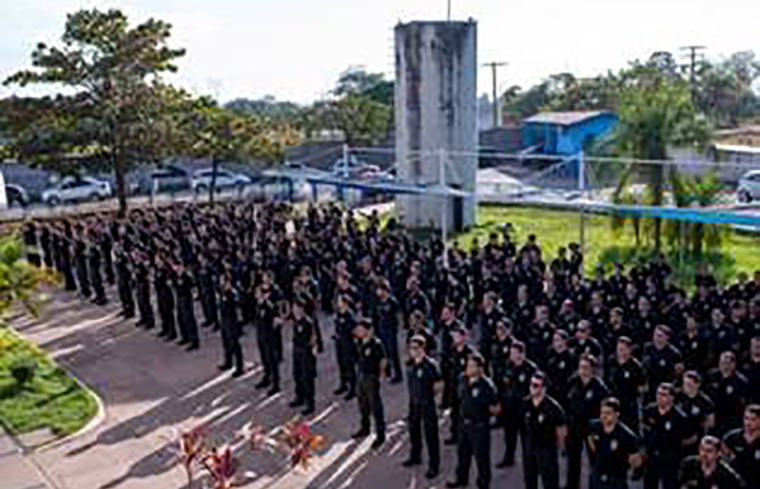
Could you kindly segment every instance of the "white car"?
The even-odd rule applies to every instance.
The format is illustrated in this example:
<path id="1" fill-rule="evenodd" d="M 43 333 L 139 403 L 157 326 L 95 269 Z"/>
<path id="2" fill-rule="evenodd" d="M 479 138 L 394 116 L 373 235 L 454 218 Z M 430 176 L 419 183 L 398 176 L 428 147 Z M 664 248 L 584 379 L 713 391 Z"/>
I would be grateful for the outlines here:
<path id="1" fill-rule="evenodd" d="M 749 203 L 755 200 L 760 200 L 760 170 L 751 170 L 743 175 L 739 180 L 737 192 L 737 200 L 742 203 Z"/>
<path id="2" fill-rule="evenodd" d="M 63 203 L 72 202 L 103 200 L 112 197 L 112 191 L 110 183 L 90 177 L 83 177 L 77 178 L 71 177 L 67 177 L 54 187 L 43 192 L 42 195 L 42 201 L 51 206 L 55 206 Z"/>
<path id="3" fill-rule="evenodd" d="M 340 158 L 334 162 L 331 170 L 334 175 L 344 178 L 362 178 L 366 174 L 378 173 L 381 169 L 376 165 L 371 165 L 364 162 L 352 155 L 350 155 L 346 158 Z"/>
<path id="4" fill-rule="evenodd" d="M 251 183 L 251 178 L 245 175 L 234 173 L 219 167 L 216 171 L 216 177 L 215 186 L 217 190 L 233 187 L 243 187 Z M 199 194 L 207 192 L 211 186 L 212 179 L 214 172 L 212 168 L 195 171 L 193 174 L 192 183 L 193 191 Z"/>

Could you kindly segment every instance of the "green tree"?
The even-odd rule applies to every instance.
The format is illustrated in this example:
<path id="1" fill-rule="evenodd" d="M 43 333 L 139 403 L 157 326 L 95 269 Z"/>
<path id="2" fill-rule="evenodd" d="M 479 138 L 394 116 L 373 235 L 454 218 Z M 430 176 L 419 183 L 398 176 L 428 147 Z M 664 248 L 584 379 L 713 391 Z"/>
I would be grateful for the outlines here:
<path id="1" fill-rule="evenodd" d="M 39 289 L 41 284 L 55 282 L 52 274 L 33 265 L 23 258 L 23 246 L 17 236 L 5 235 L 0 238 L 0 319 L 14 305 L 19 304 L 33 315 L 37 316 L 39 304 Z"/>
<path id="2" fill-rule="evenodd" d="M 156 154 L 156 129 L 166 127 L 160 120 L 163 114 L 165 90 L 160 78 L 163 73 L 176 71 L 175 61 L 184 55 L 185 50 L 168 47 L 171 25 L 153 18 L 131 27 L 127 17 L 120 10 L 79 10 L 67 16 L 61 46 L 51 46 L 40 42 L 31 54 L 33 69 L 20 71 L 5 79 L 5 85 L 49 85 L 66 89 L 55 96 L 13 100 L 14 116 L 11 122 L 12 144 L 16 155 L 22 160 L 34 163 L 48 163 L 71 153 L 81 153 L 106 162 L 116 175 L 116 191 L 122 213 L 127 211 L 125 173 L 147 154 Z"/>
<path id="3" fill-rule="evenodd" d="M 643 163 L 639 167 L 652 190 L 652 205 L 660 207 L 663 203 L 663 193 L 665 181 L 665 162 L 668 158 L 668 148 L 675 146 L 689 146 L 705 144 L 709 138 L 709 127 L 705 119 L 698 114 L 692 102 L 688 84 L 680 78 L 675 79 L 663 76 L 657 69 L 639 65 L 632 68 L 631 72 L 626 75 L 627 82 L 620 94 L 619 123 L 617 130 L 616 141 L 622 154 L 653 163 Z M 658 252 L 661 248 L 661 218 L 655 218 L 653 231 L 655 247 Z"/>
<path id="4" fill-rule="evenodd" d="M 298 135 L 290 126 L 277 124 L 252 116 L 241 116 L 218 106 L 208 99 L 198 99 L 185 127 L 187 152 L 193 156 L 210 159 L 212 164 L 212 177 L 209 188 L 209 200 L 213 205 L 216 186 L 216 180 L 219 164 L 223 162 L 244 162 L 259 158 L 269 163 L 280 163 L 284 160 L 286 147 L 298 143 Z"/>

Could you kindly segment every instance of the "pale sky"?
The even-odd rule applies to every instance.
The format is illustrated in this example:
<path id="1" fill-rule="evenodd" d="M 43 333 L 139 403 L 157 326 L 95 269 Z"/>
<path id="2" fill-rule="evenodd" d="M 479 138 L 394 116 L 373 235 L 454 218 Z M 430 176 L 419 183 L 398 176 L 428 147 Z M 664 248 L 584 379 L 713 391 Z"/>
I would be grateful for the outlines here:
<path id="1" fill-rule="evenodd" d="M 267 94 L 304 103 L 325 95 L 340 73 L 349 66 L 358 65 L 393 76 L 393 26 L 399 21 L 445 19 L 447 0 L 141 0 L 105 1 L 78 0 L 0 0 L 0 79 L 29 64 L 31 50 L 39 40 L 54 44 L 60 37 L 67 12 L 86 7 L 120 7 L 137 23 L 153 15 L 174 24 L 172 45 L 188 49 L 180 64 L 180 72 L 172 81 L 194 92 L 215 95 L 224 101 L 237 97 L 260 97 Z M 517 2 L 504 0 L 452 0 L 453 20 L 477 19 L 479 62 L 508 60 L 510 65 L 500 70 L 500 89 L 516 83 L 526 87 L 552 73 L 568 70 L 585 77 L 625 65 L 627 60 L 647 57 L 655 50 L 679 51 L 679 47 L 688 44 L 708 45 L 708 57 L 718 58 L 739 50 L 754 49 L 760 54 L 760 2 L 745 0 L 706 1 L 702 0 L 546 0 Z M 479 90 L 490 92 L 490 71 L 479 70 Z M 0 88 L 0 97 L 14 92 L 9 88 Z"/>

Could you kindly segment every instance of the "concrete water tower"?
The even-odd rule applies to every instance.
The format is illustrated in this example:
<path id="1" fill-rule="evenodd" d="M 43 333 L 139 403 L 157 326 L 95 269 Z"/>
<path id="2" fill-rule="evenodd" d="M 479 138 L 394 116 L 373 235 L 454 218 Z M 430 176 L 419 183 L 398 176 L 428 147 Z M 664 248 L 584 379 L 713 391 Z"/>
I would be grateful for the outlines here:
<path id="1" fill-rule="evenodd" d="M 477 25 L 474 20 L 464 22 L 456 21 L 399 23 L 395 29 L 395 54 L 396 68 L 395 99 L 396 157 L 400 181 L 429 185 L 439 184 L 443 178 L 447 186 L 474 193 L 477 167 Z M 425 227 L 431 225 L 437 228 L 459 229 L 474 223 L 475 207 L 473 197 L 398 196 L 397 206 L 406 225 Z M 442 222 L 445 214 L 447 223 Z"/>

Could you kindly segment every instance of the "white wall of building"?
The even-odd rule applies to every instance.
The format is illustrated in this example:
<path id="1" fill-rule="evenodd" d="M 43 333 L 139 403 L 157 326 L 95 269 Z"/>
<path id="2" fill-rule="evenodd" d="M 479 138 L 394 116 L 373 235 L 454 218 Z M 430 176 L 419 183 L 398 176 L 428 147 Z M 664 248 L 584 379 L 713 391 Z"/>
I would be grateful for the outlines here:
<path id="1" fill-rule="evenodd" d="M 464 22 L 416 22 L 396 25 L 395 32 L 396 80 L 395 89 L 395 101 L 396 153 L 400 181 L 427 184 L 440 183 L 441 150 L 446 151 L 445 178 L 447 184 L 474 193 L 477 167 L 477 23 L 471 20 Z M 444 199 L 431 197 L 403 196 L 398 199 L 400 213 L 407 225 L 440 227 L 442 223 Z M 465 198 L 462 215 L 464 225 L 473 224 L 475 207 L 473 198 Z M 454 200 L 449 200 L 446 205 L 449 229 L 454 223 Z M 469 153 L 468 157 L 456 154 L 462 152 Z"/>

